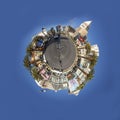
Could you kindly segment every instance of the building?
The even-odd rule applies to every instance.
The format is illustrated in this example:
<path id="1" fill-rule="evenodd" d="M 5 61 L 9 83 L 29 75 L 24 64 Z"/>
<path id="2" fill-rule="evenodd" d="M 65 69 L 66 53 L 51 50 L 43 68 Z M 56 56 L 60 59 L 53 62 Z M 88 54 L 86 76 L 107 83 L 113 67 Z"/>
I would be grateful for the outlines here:
<path id="1" fill-rule="evenodd" d="M 38 36 L 45 37 L 45 33 L 44 35 L 43 32 L 41 32 L 37 34 Z"/>
<path id="2" fill-rule="evenodd" d="M 42 87 L 41 80 L 38 82 L 36 79 L 35 82 L 36 82 L 38 86 Z"/>
<path id="3" fill-rule="evenodd" d="M 80 25 L 81 30 L 82 29 L 84 29 L 88 30 L 90 25 L 92 22 L 93 21 L 86 21 L 84 22 Z"/>
<path id="4" fill-rule="evenodd" d="M 54 90 L 54 89 L 50 81 L 48 80 L 46 80 L 44 84 L 44 88 L 51 89 L 49 90 Z"/>
<path id="5" fill-rule="evenodd" d="M 81 72 L 82 73 L 80 69 L 77 69 L 76 71 L 76 75 L 79 76 L 80 76 Z"/>
<path id="6" fill-rule="evenodd" d="M 68 88 L 68 83 L 66 82 L 64 83 L 63 84 L 63 88 L 66 89 Z"/>
<path id="7" fill-rule="evenodd" d="M 86 55 L 87 50 L 85 49 L 80 49 L 80 55 L 84 56 L 85 55 Z"/>
<path id="8" fill-rule="evenodd" d="M 80 36 L 83 38 L 88 34 L 88 30 L 90 25 L 92 21 L 85 21 L 87 22 L 83 22 L 76 30 L 79 34 L 80 32 Z"/>
<path id="9" fill-rule="evenodd" d="M 73 79 L 75 76 L 73 73 L 68 73 L 67 78 L 69 80 Z"/>
<path id="10" fill-rule="evenodd" d="M 55 90 L 67 89 L 68 85 L 68 83 L 67 85 L 68 81 L 67 77 L 63 74 L 59 75 L 61 74 L 57 75 L 59 76 L 55 75 L 52 74 L 50 78 L 50 81 L 52 85 Z"/>
<path id="11" fill-rule="evenodd" d="M 43 45 L 43 40 L 41 39 L 42 40 L 38 40 L 36 44 L 36 47 L 42 47 Z"/>
<path id="12" fill-rule="evenodd" d="M 35 81 L 39 87 L 40 86 L 42 88 L 46 88 L 51 90 L 55 90 L 54 89 L 51 83 L 49 82 L 51 81 L 45 80 L 40 80 L 39 83 L 36 79 Z"/>
<path id="13" fill-rule="evenodd" d="M 81 71 L 82 70 L 77 69 L 76 73 L 81 82 L 84 82 L 87 76 Z"/>
<path id="14" fill-rule="evenodd" d="M 91 46 L 91 51 L 94 51 L 97 56 L 99 56 L 99 48 L 97 44 Z"/>
<path id="15" fill-rule="evenodd" d="M 31 56 L 30 59 L 31 64 L 34 63 L 34 62 L 39 60 L 41 55 L 42 55 L 42 52 L 34 51 L 33 51 Z"/>
<path id="16" fill-rule="evenodd" d="M 50 76 L 49 74 L 48 76 L 46 69 L 42 69 L 42 71 L 41 69 L 39 73 L 43 78 L 45 80 L 49 80 Z"/>
<path id="17" fill-rule="evenodd" d="M 63 27 L 61 25 L 57 25 L 59 26 L 56 26 L 56 29 L 59 34 L 62 30 L 63 32 Z"/>
<path id="18" fill-rule="evenodd" d="M 70 93 L 76 90 L 79 85 L 78 81 L 76 80 L 78 79 L 72 79 L 68 81 L 68 82 Z"/>
<path id="19" fill-rule="evenodd" d="M 75 91 L 70 94 L 73 94 L 77 96 L 79 95 L 80 90 L 75 90 Z"/>
<path id="20" fill-rule="evenodd" d="M 85 73 L 86 72 L 88 75 L 90 73 L 91 69 L 88 67 L 83 69 Z"/>
<path id="21" fill-rule="evenodd" d="M 86 59 L 82 58 L 81 59 L 80 64 L 80 68 L 87 74 L 89 74 L 90 70 L 91 72 L 90 65 L 90 61 Z"/>
<path id="22" fill-rule="evenodd" d="M 90 62 L 91 64 L 90 60 L 84 59 L 86 58 L 81 58 L 80 61 L 80 67 L 83 68 L 89 68 L 90 66 Z"/>
<path id="23" fill-rule="evenodd" d="M 80 66 L 82 69 L 85 62 L 85 59 L 83 58 L 81 58 L 80 61 Z"/>
<path id="24" fill-rule="evenodd" d="M 64 26 L 63 29 L 64 32 L 68 32 L 69 31 L 69 27 L 68 26 Z"/>
<path id="25" fill-rule="evenodd" d="M 55 91 L 60 90 L 60 84 L 52 83 L 52 85 Z"/>
<path id="26" fill-rule="evenodd" d="M 45 28 L 42 28 L 42 33 L 46 36 L 47 36 L 47 32 Z"/>
<path id="27" fill-rule="evenodd" d="M 79 39 L 78 40 L 77 38 L 76 43 L 78 46 L 82 46 L 82 45 Z"/>
<path id="28" fill-rule="evenodd" d="M 66 76 L 63 74 L 61 74 L 60 77 L 61 81 L 60 79 L 60 83 L 64 83 L 68 82 L 68 80 L 67 76 Z"/>
<path id="29" fill-rule="evenodd" d="M 41 61 L 37 61 L 36 64 L 36 66 L 40 69 L 42 69 L 43 66 Z"/>
<path id="30" fill-rule="evenodd" d="M 43 56 L 43 61 L 46 62 L 46 59 L 44 53 Z"/>

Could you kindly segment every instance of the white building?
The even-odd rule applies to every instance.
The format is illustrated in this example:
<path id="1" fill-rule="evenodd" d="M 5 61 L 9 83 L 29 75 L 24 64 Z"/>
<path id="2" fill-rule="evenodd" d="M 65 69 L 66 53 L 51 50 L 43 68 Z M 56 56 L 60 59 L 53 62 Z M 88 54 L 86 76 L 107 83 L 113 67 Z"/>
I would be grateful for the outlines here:
<path id="1" fill-rule="evenodd" d="M 82 45 L 79 39 L 78 40 L 77 38 L 76 43 L 78 46 L 79 49 Z"/>
<path id="2" fill-rule="evenodd" d="M 92 21 L 86 21 L 82 23 L 76 30 L 79 34 L 80 33 L 81 38 L 82 37 L 84 37 L 88 34 L 88 30 L 90 25 Z"/>
<path id="3" fill-rule="evenodd" d="M 63 73 L 61 72 L 59 72 L 61 71 L 51 69 L 52 72 L 59 74 Z"/>
<path id="4" fill-rule="evenodd" d="M 81 58 L 80 63 L 81 67 L 84 65 L 85 61 L 85 59 L 83 58 Z"/>
<path id="5" fill-rule="evenodd" d="M 86 72 L 88 75 L 91 70 L 90 67 L 90 61 L 86 59 L 82 58 L 81 59 L 80 68 L 85 72 Z"/>
<path id="6" fill-rule="evenodd" d="M 82 68 L 89 68 L 90 66 L 90 61 L 84 58 L 81 58 L 80 65 Z"/>
<path id="7" fill-rule="evenodd" d="M 37 51 L 33 51 L 35 52 L 32 52 L 32 56 L 30 58 L 30 62 L 33 63 L 35 61 L 39 60 L 41 55 L 42 55 L 42 52 Z"/>
<path id="8" fill-rule="evenodd" d="M 69 80 L 68 82 L 70 93 L 76 90 L 79 85 L 78 81 L 76 80 L 78 79 L 71 79 L 73 80 Z"/>
<path id="9" fill-rule="evenodd" d="M 91 46 L 91 51 L 94 51 L 98 57 L 99 55 L 99 48 L 97 44 Z"/>
<path id="10" fill-rule="evenodd" d="M 38 36 L 45 37 L 45 34 L 42 32 L 41 32 L 37 34 Z"/>
<path id="11" fill-rule="evenodd" d="M 81 29 L 86 29 L 86 31 L 89 27 L 92 21 L 87 21 L 83 22 L 80 26 Z"/>
<path id="12" fill-rule="evenodd" d="M 34 54 L 34 58 L 35 60 L 39 60 L 41 55 L 42 55 L 42 52 L 38 51 L 35 51 Z"/>
<path id="13" fill-rule="evenodd" d="M 66 88 L 68 87 L 68 84 L 67 83 L 63 83 L 63 87 Z"/>
<path id="14" fill-rule="evenodd" d="M 87 50 L 86 49 L 82 49 L 81 48 L 80 53 L 82 56 L 86 55 Z"/>
<path id="15" fill-rule="evenodd" d="M 84 82 L 85 81 L 87 76 L 80 70 L 78 68 L 76 72 L 77 75 L 80 79 L 80 84 Z"/>
<path id="16" fill-rule="evenodd" d="M 84 82 L 85 81 L 87 76 L 82 72 L 79 76 L 80 80 L 80 84 Z"/>
<path id="17" fill-rule="evenodd" d="M 77 69 L 76 72 L 77 76 L 78 76 L 82 73 L 80 69 Z"/>
<path id="18" fill-rule="evenodd" d="M 42 32 L 46 37 L 47 33 L 47 30 L 44 28 L 42 28 Z"/>
<path id="19" fill-rule="evenodd" d="M 88 75 L 90 73 L 91 69 L 89 68 L 85 68 L 83 69 L 85 73 L 86 72 Z"/>
<path id="20" fill-rule="evenodd" d="M 47 80 L 40 80 L 39 83 L 36 79 L 35 81 L 39 87 L 40 85 L 41 88 L 45 88 L 49 89 L 54 90 L 54 89 L 51 83 Z"/>
<path id="21" fill-rule="evenodd" d="M 43 60 L 46 64 L 46 58 L 44 54 L 43 56 Z"/>
<path id="22" fill-rule="evenodd" d="M 81 90 L 77 90 L 72 93 L 77 96 L 78 96 L 80 91 Z"/>
<path id="23" fill-rule="evenodd" d="M 37 61 L 36 64 L 39 68 L 40 69 L 42 69 L 43 66 L 41 61 Z"/>
<path id="24" fill-rule="evenodd" d="M 57 76 L 51 75 L 51 82 L 55 83 L 59 83 L 59 77 Z"/>

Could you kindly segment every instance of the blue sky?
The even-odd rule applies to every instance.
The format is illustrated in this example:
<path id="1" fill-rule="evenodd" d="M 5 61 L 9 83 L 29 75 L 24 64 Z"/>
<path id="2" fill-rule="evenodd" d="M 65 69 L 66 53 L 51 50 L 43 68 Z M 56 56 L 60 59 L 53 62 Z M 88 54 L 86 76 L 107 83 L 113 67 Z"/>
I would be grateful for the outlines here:
<path id="1" fill-rule="evenodd" d="M 0 65 L 1 69 L 0 90 L 0 120 L 66 120 L 89 120 L 120 120 L 120 86 L 119 88 L 120 80 L 120 69 L 119 71 L 120 63 L 119 46 L 120 42 L 119 37 L 120 32 L 119 28 L 120 28 L 119 0 L 99 0 L 101 1 L 93 0 L 86 0 L 82 1 L 78 0 L 71 1 L 67 0 L 61 0 L 57 1 L 53 0 L 50 1 L 46 0 L 42 1 L 38 0 L 31 1 L 25 0 L 10 0 L 0 0 L 0 37 L 1 45 L 0 49 L 1 59 Z M 58 92 L 57 94 L 53 92 L 48 92 L 44 94 L 40 94 L 40 89 L 35 83 L 26 69 L 24 69 L 22 61 L 25 54 L 25 48 L 27 44 L 31 41 L 31 37 L 39 31 L 43 27 L 48 27 L 53 25 L 62 24 L 70 24 L 76 26 L 85 20 L 92 20 L 93 22 L 89 30 L 88 39 L 91 43 L 95 43 L 99 45 L 100 49 L 100 56 L 97 64 L 95 68 L 96 71 L 94 79 L 85 86 L 85 87 L 77 97 L 68 95 L 67 91 L 63 92 Z"/>

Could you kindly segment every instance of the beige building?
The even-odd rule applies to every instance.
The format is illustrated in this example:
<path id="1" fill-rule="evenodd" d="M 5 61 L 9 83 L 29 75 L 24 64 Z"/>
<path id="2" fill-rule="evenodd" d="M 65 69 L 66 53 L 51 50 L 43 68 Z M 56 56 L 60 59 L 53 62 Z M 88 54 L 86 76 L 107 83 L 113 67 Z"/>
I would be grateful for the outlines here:
<path id="1" fill-rule="evenodd" d="M 91 46 L 91 51 L 94 51 L 98 57 L 99 55 L 99 48 L 97 44 Z"/>
<path id="2" fill-rule="evenodd" d="M 47 80 L 40 80 L 39 83 L 36 79 L 35 81 L 39 87 L 40 85 L 41 88 L 45 88 L 49 89 L 54 90 L 54 89 L 51 83 Z"/>
<path id="3" fill-rule="evenodd" d="M 79 83 L 81 84 L 85 81 L 87 76 L 81 71 L 82 70 L 77 69 L 76 73 L 79 79 L 80 79 Z"/>
<path id="4" fill-rule="evenodd" d="M 76 30 L 79 34 L 80 32 L 81 37 L 85 37 L 88 33 L 88 30 L 90 25 L 92 21 L 85 21 L 87 22 L 83 22 L 80 26 L 80 28 L 79 26 Z"/>
<path id="5" fill-rule="evenodd" d="M 85 49 L 81 49 L 80 51 L 80 55 L 84 56 L 85 55 L 86 55 L 87 50 Z"/>

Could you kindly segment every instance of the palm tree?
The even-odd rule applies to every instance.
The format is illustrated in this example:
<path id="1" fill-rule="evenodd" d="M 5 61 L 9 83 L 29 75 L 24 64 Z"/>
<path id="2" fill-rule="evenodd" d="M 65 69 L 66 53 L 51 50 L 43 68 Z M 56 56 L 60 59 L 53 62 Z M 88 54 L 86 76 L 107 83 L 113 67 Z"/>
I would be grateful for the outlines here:
<path id="1" fill-rule="evenodd" d="M 85 49 L 85 45 L 80 46 L 78 49 L 77 47 L 78 50 Z"/>
<path id="2" fill-rule="evenodd" d="M 87 49 L 88 53 L 89 52 L 91 51 L 91 47 L 90 43 L 87 42 L 86 44 L 81 46 L 79 49 Z"/>
<path id="3" fill-rule="evenodd" d="M 94 76 L 94 69 L 90 70 L 92 71 L 87 75 L 87 81 L 92 79 Z"/>
<path id="4" fill-rule="evenodd" d="M 34 79 L 38 81 L 38 82 L 43 79 L 42 77 L 38 72 L 38 71 L 36 67 L 34 67 L 31 69 L 31 73 Z"/>
<path id="5" fill-rule="evenodd" d="M 33 51 L 33 45 L 30 43 L 26 49 L 26 52 L 29 54 L 31 54 L 31 51 Z"/>
<path id="6" fill-rule="evenodd" d="M 27 54 L 24 58 L 23 62 L 25 67 L 28 69 L 30 69 L 31 65 Z"/>
<path id="7" fill-rule="evenodd" d="M 83 83 L 80 85 L 81 87 L 82 90 L 85 85 L 84 83 Z"/>
<path id="8" fill-rule="evenodd" d="M 90 67 L 91 68 L 93 68 L 97 62 L 98 58 L 97 56 L 93 56 L 93 60 L 91 60 Z"/>
<path id="9" fill-rule="evenodd" d="M 33 51 L 34 42 L 36 45 L 37 41 L 38 41 L 44 38 L 40 36 L 35 36 L 32 41 L 33 42 L 29 44 L 26 50 L 27 53 L 30 54 L 31 54 L 31 51 Z"/>
<path id="10" fill-rule="evenodd" d="M 85 48 L 87 51 L 86 53 L 88 53 L 86 54 L 90 53 L 91 49 L 91 47 L 90 43 L 86 43 Z"/>
<path id="11" fill-rule="evenodd" d="M 94 60 L 92 61 L 97 61 L 97 57 L 98 58 L 95 53 L 96 52 L 91 52 L 94 54 L 92 55 L 85 55 L 87 56 L 77 55 L 81 58 L 83 58 L 89 60 L 90 61 Z"/>
<path id="12" fill-rule="evenodd" d="M 78 55 L 78 57 L 86 59 L 90 61 L 94 59 L 93 58 L 92 56 L 88 56 Z"/>
<path id="13" fill-rule="evenodd" d="M 77 88 L 77 90 L 80 90 L 84 88 L 85 84 L 86 83 L 84 83 L 80 84 Z"/>
<path id="14" fill-rule="evenodd" d="M 78 69 L 86 75 L 88 75 L 85 71 L 78 66 Z"/>

